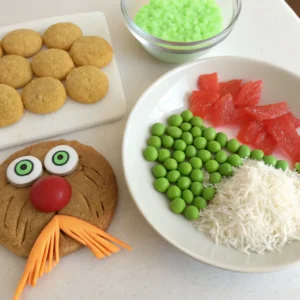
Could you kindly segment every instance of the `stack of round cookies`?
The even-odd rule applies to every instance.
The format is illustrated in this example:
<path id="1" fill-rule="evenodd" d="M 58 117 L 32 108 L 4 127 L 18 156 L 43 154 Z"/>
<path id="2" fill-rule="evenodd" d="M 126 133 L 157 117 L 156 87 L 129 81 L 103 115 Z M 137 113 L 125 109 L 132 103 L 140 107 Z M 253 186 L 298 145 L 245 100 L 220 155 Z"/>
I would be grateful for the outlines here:
<path id="1" fill-rule="evenodd" d="M 108 78 L 100 69 L 109 64 L 113 57 L 113 51 L 111 45 L 101 37 L 95 36 L 84 36 L 81 30 L 76 24 L 64 22 L 55 24 L 49 27 L 42 36 L 38 33 L 29 29 L 21 29 L 10 32 L 0 41 L 0 127 L 8 126 L 20 120 L 23 115 L 23 107 L 34 113 L 45 114 L 57 111 L 64 105 L 68 94 L 72 99 L 81 103 L 88 104 L 98 102 L 107 94 L 109 86 Z M 41 50 L 44 43 L 48 47 L 48 50 Z M 24 88 L 20 94 L 16 89 Z M 65 87 L 62 81 L 66 80 Z M 31 62 L 27 59 L 32 57 Z"/>

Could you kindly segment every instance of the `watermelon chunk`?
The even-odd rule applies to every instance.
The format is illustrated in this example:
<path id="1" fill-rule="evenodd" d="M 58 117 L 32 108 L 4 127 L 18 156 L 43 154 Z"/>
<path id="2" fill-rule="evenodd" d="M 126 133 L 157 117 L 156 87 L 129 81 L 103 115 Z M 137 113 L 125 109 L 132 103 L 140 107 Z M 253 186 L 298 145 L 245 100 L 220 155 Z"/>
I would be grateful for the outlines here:
<path id="1" fill-rule="evenodd" d="M 233 102 L 232 95 L 230 94 L 226 94 L 226 95 L 220 98 L 213 106 L 211 110 L 210 120 L 214 126 L 218 127 L 219 126 L 227 125 L 232 124 L 235 120 L 235 110 Z"/>
<path id="2" fill-rule="evenodd" d="M 262 87 L 262 82 L 263 81 L 260 80 L 256 81 L 250 81 L 244 84 L 239 91 L 237 95 L 234 99 L 234 103 L 236 107 L 240 107 L 253 106 L 257 105 L 259 102 L 261 97 Z"/>
<path id="3" fill-rule="evenodd" d="M 264 132 L 265 132 L 264 125 L 261 123 L 255 120 L 254 120 L 244 124 L 241 128 L 237 136 L 237 139 L 243 143 L 250 145 L 253 145 L 255 142 L 258 136 Z"/>
<path id="4" fill-rule="evenodd" d="M 253 142 L 253 146 L 264 151 L 265 154 L 269 155 L 273 153 L 276 148 L 277 144 L 276 142 L 271 135 L 268 134 L 267 131 L 263 130 L 257 137 L 254 143 Z"/>
<path id="5" fill-rule="evenodd" d="M 237 95 L 242 85 L 242 80 L 232 80 L 230 81 L 219 83 L 220 93 L 221 96 L 223 96 L 229 93 L 230 94 L 231 94 L 234 99 Z"/>
<path id="6" fill-rule="evenodd" d="M 194 91 L 191 96 L 190 99 L 190 109 L 193 113 L 195 116 L 199 116 L 204 119 L 209 119 L 211 114 L 211 110 L 213 106 L 219 98 L 219 94 L 214 92 L 206 91 Z"/>
<path id="7" fill-rule="evenodd" d="M 294 125 L 294 126 L 296 129 L 300 127 L 300 119 L 297 119 L 290 111 L 287 115 L 287 116 L 291 121 Z"/>
<path id="8" fill-rule="evenodd" d="M 200 75 L 198 79 L 198 85 L 201 91 L 204 91 L 219 92 L 219 88 L 218 75 L 217 73 L 211 73 L 213 74 L 208 74 Z"/>
<path id="9" fill-rule="evenodd" d="M 300 162 L 300 138 L 295 127 L 293 119 L 287 114 L 274 119 L 264 121 L 265 126 L 267 131 L 284 151 L 296 162 Z"/>
<path id="10" fill-rule="evenodd" d="M 249 107 L 245 107 L 244 110 L 254 119 L 258 121 L 261 121 L 270 119 L 274 119 L 282 115 L 284 115 L 290 112 L 288 105 L 286 102 L 280 102 L 278 103 L 260 106 Z"/>

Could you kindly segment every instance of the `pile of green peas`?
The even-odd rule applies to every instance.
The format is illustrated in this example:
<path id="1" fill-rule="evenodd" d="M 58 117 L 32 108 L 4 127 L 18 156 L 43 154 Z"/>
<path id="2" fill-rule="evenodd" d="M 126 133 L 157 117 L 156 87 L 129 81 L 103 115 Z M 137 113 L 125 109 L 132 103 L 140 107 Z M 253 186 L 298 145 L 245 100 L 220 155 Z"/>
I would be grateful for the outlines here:
<path id="1" fill-rule="evenodd" d="M 223 177 L 228 177 L 233 175 L 234 168 L 243 165 L 243 160 L 247 158 L 255 160 L 263 160 L 267 165 L 271 165 L 279 169 L 286 170 L 288 166 L 287 162 L 283 160 L 276 160 L 275 156 L 269 155 L 265 156 L 263 151 L 258 149 L 251 150 L 248 146 L 242 145 L 235 139 L 228 140 L 228 136 L 222 132 L 216 132 L 215 128 L 205 126 L 201 118 L 193 115 L 192 111 L 186 110 L 179 114 L 175 114 L 170 116 L 167 121 L 167 126 L 161 123 L 156 123 L 151 126 L 151 135 L 147 141 L 147 146 L 143 152 L 144 157 L 147 161 L 158 162 L 152 169 L 152 173 L 155 178 L 154 187 L 158 192 L 165 193 L 167 197 L 171 202 L 170 207 L 173 212 L 177 214 L 183 214 L 189 220 L 194 220 L 198 219 L 200 210 L 206 208 L 209 202 L 214 198 L 216 191 L 216 184 L 220 183 Z M 208 183 L 205 179 L 205 171 L 208 175 Z"/>

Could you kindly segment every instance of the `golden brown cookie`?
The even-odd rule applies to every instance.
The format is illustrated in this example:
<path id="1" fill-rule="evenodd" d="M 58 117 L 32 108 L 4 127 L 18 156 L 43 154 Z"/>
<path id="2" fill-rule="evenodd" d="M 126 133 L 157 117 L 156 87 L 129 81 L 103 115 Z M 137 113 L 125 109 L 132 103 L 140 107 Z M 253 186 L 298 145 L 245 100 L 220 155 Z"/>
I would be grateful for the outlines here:
<path id="1" fill-rule="evenodd" d="M 1 44 L 1 40 L 0 42 L 0 59 L 3 55 L 3 50 Z"/>
<path id="2" fill-rule="evenodd" d="M 7 55 L 0 58 L 0 83 L 6 84 L 16 89 L 24 87 L 27 83 L 31 81 L 33 74 L 30 62 L 22 56 L 14 55 Z"/>
<path id="3" fill-rule="evenodd" d="M 70 54 L 74 62 L 78 66 L 89 65 L 101 68 L 109 64 L 113 57 L 113 50 L 110 44 L 104 39 L 97 36 L 85 36 L 78 39 L 72 46 L 70 50 Z"/>
<path id="4" fill-rule="evenodd" d="M 67 78 L 66 83 L 66 87 L 67 91 L 71 98 L 77 101 L 85 104 L 89 104 L 97 102 L 103 98 L 107 94 L 109 87 L 109 82 L 107 76 L 101 71 L 97 68 L 92 66 L 83 66 L 75 69 L 71 71 Z"/>
<path id="5" fill-rule="evenodd" d="M 15 123 L 21 119 L 23 115 L 24 109 L 23 110 L 23 105 L 20 94 L 13 88 L 7 85 L 1 84 L 0 85 L 0 127 L 4 127 L 12 124 Z"/>
<path id="6" fill-rule="evenodd" d="M 40 34 L 32 30 L 28 29 L 21 29 L 12 31 L 5 36 L 2 41 L 2 46 L 6 53 L 9 54 L 19 55 L 25 57 L 30 57 L 37 53 L 41 49 L 42 45 L 42 38 Z"/>
<path id="7" fill-rule="evenodd" d="M 74 64 L 70 56 L 66 51 L 58 49 L 51 49 L 42 51 L 33 57 L 32 62 L 32 68 L 35 74 L 39 77 L 50 77 L 61 80 L 65 79 L 69 72 L 74 68 Z"/>
<path id="8" fill-rule="evenodd" d="M 51 26 L 45 31 L 43 38 L 44 43 L 50 48 L 53 48 L 65 50 L 69 50 L 74 42 L 79 38 L 82 37 L 82 32 L 81 30 L 76 24 L 68 22 L 61 22 L 63 23 L 58 23 Z"/>
<path id="9" fill-rule="evenodd" d="M 45 142 L 31 146 L 15 153 L 0 165 L 0 192 L 1 196 L 0 207 L 0 243 L 18 256 L 28 257 L 31 250 L 40 233 L 49 222 L 56 214 L 72 216 L 88 222 L 105 231 L 111 223 L 114 213 L 118 195 L 116 177 L 110 165 L 104 157 L 91 147 L 79 143 L 75 141 L 68 141 L 60 140 Z M 10 163 L 14 160 L 23 156 L 33 156 L 39 159 L 43 163 L 45 157 L 49 150 L 59 145 L 66 145 L 70 146 L 76 150 L 80 158 L 79 165 L 73 173 L 64 177 L 71 186 L 72 190 L 72 195 L 70 201 L 67 206 L 55 213 L 43 213 L 36 210 L 31 203 L 30 198 L 30 193 L 32 186 L 20 188 L 12 186 L 7 180 L 6 175 L 6 171 Z M 64 256 L 80 248 L 81 244 L 64 234 L 60 233 L 59 255 Z M 49 175 L 45 169 L 42 178 Z"/>
<path id="10" fill-rule="evenodd" d="M 44 77 L 35 79 L 25 86 L 22 92 L 22 98 L 25 108 L 34 113 L 41 114 L 45 114 L 54 112 L 60 109 L 64 105 L 67 96 L 66 91 L 63 85 L 59 80 L 49 77 Z"/>

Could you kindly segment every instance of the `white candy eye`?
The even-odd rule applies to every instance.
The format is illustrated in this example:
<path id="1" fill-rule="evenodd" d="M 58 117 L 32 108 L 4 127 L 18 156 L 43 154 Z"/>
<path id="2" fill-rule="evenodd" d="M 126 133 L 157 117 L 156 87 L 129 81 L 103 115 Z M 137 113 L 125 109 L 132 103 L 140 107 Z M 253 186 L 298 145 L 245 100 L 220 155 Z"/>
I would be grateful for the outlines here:
<path id="1" fill-rule="evenodd" d="M 31 156 L 26 156 L 15 159 L 13 162 L 11 162 L 7 169 L 7 178 L 10 183 L 15 186 L 22 187 L 30 185 L 33 182 L 41 176 L 43 172 L 43 167 L 41 161 L 35 157 Z"/>
<path id="2" fill-rule="evenodd" d="M 65 145 L 62 145 L 55 147 L 48 152 L 46 156 L 44 161 L 44 165 L 47 171 L 50 173 L 63 176 L 72 173 L 77 167 L 79 162 L 79 158 L 77 153 L 72 147 Z"/>

